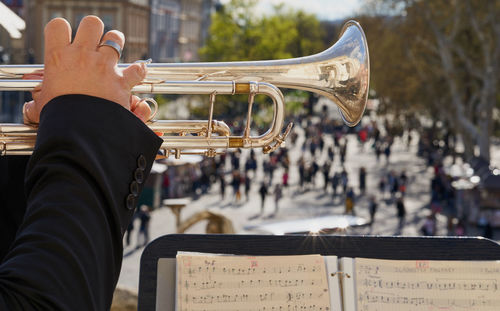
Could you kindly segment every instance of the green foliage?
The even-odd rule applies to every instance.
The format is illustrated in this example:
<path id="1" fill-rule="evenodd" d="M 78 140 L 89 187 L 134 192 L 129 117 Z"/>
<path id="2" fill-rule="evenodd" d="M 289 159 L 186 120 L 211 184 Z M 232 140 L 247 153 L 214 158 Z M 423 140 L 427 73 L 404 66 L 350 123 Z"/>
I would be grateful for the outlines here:
<path id="1" fill-rule="evenodd" d="M 318 20 L 313 15 L 288 9 L 281 5 L 274 8 L 274 14 L 261 17 L 256 17 L 253 13 L 257 1 L 243 0 L 233 0 L 220 11 L 215 13 L 212 19 L 209 39 L 199 52 L 201 59 L 205 61 L 231 61 L 279 59 L 310 55 L 322 51 L 324 47 L 322 40 L 323 31 Z"/>
<path id="2" fill-rule="evenodd" d="M 270 60 L 291 58 L 309 55 L 320 52 L 326 48 L 322 40 L 324 32 L 318 20 L 314 15 L 289 9 L 283 5 L 275 6 L 273 14 L 258 17 L 254 15 L 256 0 L 233 0 L 213 15 L 209 38 L 206 43 L 199 51 L 200 56 L 203 61 L 231 61 Z M 217 112 L 229 117 L 245 116 L 247 96 L 240 95 L 231 97 L 218 97 Z M 260 126 L 264 123 L 269 122 L 271 107 L 267 98 L 259 96 L 255 102 L 254 122 Z M 292 114 L 297 113 L 302 107 L 302 103 L 287 103 L 287 112 Z"/>

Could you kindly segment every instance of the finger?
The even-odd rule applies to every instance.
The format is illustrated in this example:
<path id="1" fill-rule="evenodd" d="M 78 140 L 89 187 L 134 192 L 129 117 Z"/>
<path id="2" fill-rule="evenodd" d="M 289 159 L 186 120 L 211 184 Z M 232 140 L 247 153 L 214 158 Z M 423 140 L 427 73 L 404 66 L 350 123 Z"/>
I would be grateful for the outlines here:
<path id="1" fill-rule="evenodd" d="M 34 73 L 24 74 L 22 78 L 24 80 L 42 80 L 44 75 L 43 76 L 43 72 L 41 73 Z"/>
<path id="2" fill-rule="evenodd" d="M 25 103 L 23 107 L 23 120 L 25 124 L 32 124 L 37 123 L 39 122 L 39 118 L 37 112 L 36 114 L 36 110 L 35 101 L 33 100 Z"/>
<path id="3" fill-rule="evenodd" d="M 24 74 L 22 78 L 24 80 L 43 80 L 43 70 L 38 70 L 36 71 L 28 74 Z M 35 87 L 31 92 L 31 93 L 33 100 L 37 101 L 37 100 L 39 97 L 41 89 L 42 88 L 41 83 L 40 83 L 35 86 Z"/>
<path id="4" fill-rule="evenodd" d="M 131 96 L 133 97 L 131 105 L 131 111 L 140 119 L 144 122 L 150 121 L 149 120 L 149 119 L 151 115 L 151 109 L 149 105 L 144 101 L 138 98 L 135 97 L 137 96 Z"/>
<path id="5" fill-rule="evenodd" d="M 121 52 L 123 49 L 125 41 L 125 37 L 122 32 L 115 30 L 111 30 L 106 33 L 101 40 L 101 42 L 98 48 L 99 53 L 103 54 L 103 58 L 104 57 L 115 63 L 119 60 Z M 107 45 L 103 45 L 107 40 L 115 42 L 120 47 L 120 51 L 115 50 L 115 48 Z"/>
<path id="6" fill-rule="evenodd" d="M 68 46 L 71 42 L 71 27 L 69 23 L 65 19 L 61 18 L 55 18 L 50 21 L 46 26 L 44 31 L 45 35 L 45 55 L 48 55 L 53 49 Z"/>
<path id="7" fill-rule="evenodd" d="M 147 68 L 146 70 L 146 65 L 143 63 L 135 63 L 130 65 L 125 69 L 123 71 L 123 79 L 125 80 L 126 84 L 130 86 L 131 88 L 136 85 L 140 83 L 146 76 Z"/>
<path id="8" fill-rule="evenodd" d="M 87 16 L 82 19 L 78 27 L 78 29 L 73 42 L 73 45 L 87 48 L 94 51 L 96 47 L 99 43 L 101 37 L 103 33 L 104 25 L 102 21 L 96 16 Z"/>
<path id="9" fill-rule="evenodd" d="M 39 84 L 31 91 L 32 99 L 36 102 L 40 102 L 40 96 L 42 88 L 42 86 L 43 85 Z"/>
<path id="10" fill-rule="evenodd" d="M 26 74 L 23 75 L 22 79 L 25 80 L 39 80 L 43 79 L 44 73 L 44 69 L 38 69 L 30 73 Z"/>

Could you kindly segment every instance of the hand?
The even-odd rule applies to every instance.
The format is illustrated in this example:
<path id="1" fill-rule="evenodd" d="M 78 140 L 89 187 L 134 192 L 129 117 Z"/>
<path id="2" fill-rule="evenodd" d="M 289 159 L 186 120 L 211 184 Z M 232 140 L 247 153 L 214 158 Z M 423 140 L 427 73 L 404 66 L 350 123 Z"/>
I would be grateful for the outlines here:
<path id="1" fill-rule="evenodd" d="M 112 47 L 98 45 L 107 40 L 115 41 L 122 49 L 125 42 L 124 34 L 115 30 L 109 31 L 103 37 L 104 24 L 97 16 L 88 16 L 83 18 L 78 28 L 74 41 L 71 44 L 71 27 L 65 19 L 57 18 L 50 21 L 45 28 L 45 50 L 44 71 L 24 77 L 30 79 L 43 77 L 42 85 L 33 91 L 33 100 L 24 106 L 25 123 L 38 123 L 41 110 L 50 100 L 58 96 L 68 94 L 81 94 L 99 97 L 115 102 L 133 112 L 144 121 L 148 119 L 150 112 L 149 106 L 131 94 L 131 89 L 146 77 L 146 66 L 142 63 L 135 63 L 122 70 L 117 67 L 118 54 Z"/>

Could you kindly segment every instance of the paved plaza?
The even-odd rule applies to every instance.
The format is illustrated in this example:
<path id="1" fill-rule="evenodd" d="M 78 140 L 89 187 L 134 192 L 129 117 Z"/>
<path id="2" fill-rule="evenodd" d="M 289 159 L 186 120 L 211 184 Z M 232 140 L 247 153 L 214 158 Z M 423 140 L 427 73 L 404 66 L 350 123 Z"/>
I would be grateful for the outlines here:
<path id="1" fill-rule="evenodd" d="M 378 163 L 372 149 L 368 143 L 363 147 L 358 141 L 355 135 L 347 135 L 348 143 L 345 167 L 349 177 L 349 185 L 356 189 L 355 214 L 369 220 L 368 196 L 375 195 L 379 204 L 373 225 L 346 229 L 344 234 L 367 234 L 388 236 L 393 235 L 416 236 L 421 235 L 419 229 L 429 213 L 428 205 L 430 200 L 430 184 L 433 173 L 432 168 L 427 167 L 424 160 L 416 156 L 416 139 L 409 148 L 399 138 L 394 141 L 389 164 L 383 155 Z M 295 145 L 289 148 L 290 166 L 289 188 L 283 190 L 283 197 L 279 202 L 279 211 L 275 214 L 275 205 L 272 187 L 266 200 L 264 214 L 260 215 L 261 203 L 258 189 L 264 174 L 262 170 L 262 155 L 258 154 L 258 170 L 253 178 L 249 198 L 243 194 L 240 201 L 236 203 L 231 187 L 227 184 L 225 198 L 221 199 L 218 184 L 214 184 L 207 193 L 192 201 L 182 210 L 181 216 L 182 220 L 198 212 L 207 210 L 223 215 L 232 221 L 236 233 L 241 234 L 259 233 L 254 230 L 255 226 L 265 223 L 344 214 L 344 199 L 340 196 L 334 199 L 329 186 L 327 194 L 323 189 L 323 177 L 318 172 L 315 187 L 306 191 L 301 191 L 298 184 L 299 176 L 297 165 L 298 158 L 304 153 L 301 147 L 304 141 L 302 129 L 296 129 L 299 135 Z M 389 170 L 394 170 L 398 175 L 403 169 L 408 177 L 407 190 L 404 201 L 406 209 L 406 221 L 402 229 L 399 228 L 396 206 L 387 192 L 383 198 L 378 191 L 378 183 L 382 175 L 386 175 Z M 118 286 L 137 290 L 139 274 L 140 258 L 143 248 L 134 248 L 137 231 L 133 231 L 131 246 L 125 248 L 123 264 Z M 152 212 L 150 226 L 150 236 L 151 240 L 163 235 L 175 233 L 175 217 L 170 209 L 164 207 Z M 358 173 L 361 166 L 365 167 L 367 171 L 365 196 L 359 196 Z M 437 235 L 447 235 L 446 217 L 438 216 Z M 189 229 L 186 233 L 205 233 L 206 221 L 201 221 Z M 494 165 L 500 166 L 500 156 L 498 146 L 492 152 Z M 282 167 L 274 172 L 273 184 L 281 183 Z M 337 154 L 332 170 L 341 171 L 340 161 Z M 474 227 L 468 230 L 469 235 L 481 234 L 481 230 Z M 326 156 L 326 147 L 318 160 L 321 166 Z M 242 158 L 248 155 L 247 150 L 243 151 Z M 333 143 L 327 140 L 326 145 Z M 499 239 L 497 231 L 495 237 Z M 139 227 L 137 222 L 135 228 Z"/>

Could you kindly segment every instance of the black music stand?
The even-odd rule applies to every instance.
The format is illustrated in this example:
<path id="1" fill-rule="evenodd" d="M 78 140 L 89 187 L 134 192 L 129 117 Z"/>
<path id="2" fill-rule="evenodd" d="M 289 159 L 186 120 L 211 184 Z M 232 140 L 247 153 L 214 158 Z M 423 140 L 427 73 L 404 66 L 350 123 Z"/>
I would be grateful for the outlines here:
<path id="1" fill-rule="evenodd" d="M 178 251 L 198 252 L 243 255 L 299 255 L 308 254 L 335 255 L 339 257 L 359 257 L 381 259 L 412 260 L 500 260 L 500 244 L 491 240 L 475 237 L 392 237 L 370 236 L 344 236 L 322 235 L 318 236 L 292 235 L 277 236 L 269 235 L 205 235 L 174 234 L 162 236 L 150 243 L 143 252 L 141 259 L 138 310 L 143 311 L 157 311 L 157 294 L 159 261 L 167 259 L 175 263 L 175 257 Z M 175 279 L 175 267 L 166 269 L 162 268 L 160 273 L 174 273 L 168 277 Z"/>

